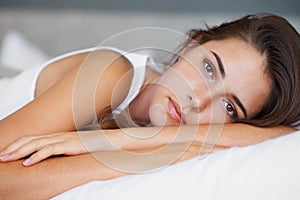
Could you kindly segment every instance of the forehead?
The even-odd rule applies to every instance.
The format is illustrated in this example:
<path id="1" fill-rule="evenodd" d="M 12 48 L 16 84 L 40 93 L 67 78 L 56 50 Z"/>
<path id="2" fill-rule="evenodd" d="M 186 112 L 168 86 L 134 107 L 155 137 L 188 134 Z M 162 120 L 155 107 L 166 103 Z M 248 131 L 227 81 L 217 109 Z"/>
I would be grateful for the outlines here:
<path id="1" fill-rule="evenodd" d="M 265 68 L 264 64 L 265 56 L 259 53 L 254 47 L 247 43 L 241 40 L 237 39 L 226 39 L 228 40 L 216 41 L 211 41 L 206 43 L 202 45 L 207 51 L 212 51 L 217 53 L 222 61 L 226 75 L 223 80 L 224 86 L 227 92 L 236 95 L 240 100 L 246 109 L 248 113 L 249 117 L 255 115 L 262 107 L 264 103 L 269 95 L 270 89 L 270 80 L 268 76 L 265 72 Z M 215 60 L 212 56 L 212 60 L 215 61 Z M 216 67 L 218 65 L 214 62 Z"/>

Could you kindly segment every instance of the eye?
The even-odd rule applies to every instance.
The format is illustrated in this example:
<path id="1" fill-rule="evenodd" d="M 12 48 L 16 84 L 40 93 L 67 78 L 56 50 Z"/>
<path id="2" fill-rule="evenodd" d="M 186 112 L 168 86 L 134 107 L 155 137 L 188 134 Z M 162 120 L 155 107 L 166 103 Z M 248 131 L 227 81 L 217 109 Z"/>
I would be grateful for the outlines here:
<path id="1" fill-rule="evenodd" d="M 204 68 L 207 74 L 211 77 L 213 77 L 215 70 L 213 66 L 209 63 L 208 62 L 204 62 Z"/>
<path id="2" fill-rule="evenodd" d="M 235 108 L 231 103 L 227 101 L 223 101 L 226 112 L 230 115 L 231 118 L 235 119 L 237 116 L 237 114 Z"/>

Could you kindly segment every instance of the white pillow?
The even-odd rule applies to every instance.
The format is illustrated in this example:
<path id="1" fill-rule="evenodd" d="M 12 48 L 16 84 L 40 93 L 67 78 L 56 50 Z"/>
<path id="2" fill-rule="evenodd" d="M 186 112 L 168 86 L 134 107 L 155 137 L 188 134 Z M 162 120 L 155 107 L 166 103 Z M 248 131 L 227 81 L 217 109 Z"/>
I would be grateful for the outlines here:
<path id="1" fill-rule="evenodd" d="M 216 200 L 225 199 L 235 200 L 260 199 L 265 200 L 270 199 L 275 200 L 300 199 L 300 131 L 294 133 L 264 142 L 259 144 L 246 147 L 237 147 L 211 154 L 207 156 L 202 156 L 188 160 L 152 173 L 128 176 L 106 181 L 94 181 L 75 188 L 53 198 L 54 200 L 65 199 L 79 200 L 82 199 L 92 199 L 115 200 L 124 199 L 137 200 L 170 199 L 174 200 L 179 199 Z"/>
<path id="2" fill-rule="evenodd" d="M 43 50 L 28 39 L 22 34 L 14 30 L 9 30 L 11 31 L 7 31 L 2 39 L 0 53 L 0 66 L 6 68 L 11 69 L 17 71 L 22 71 L 29 68 L 39 66 L 50 58 L 45 54 Z"/>

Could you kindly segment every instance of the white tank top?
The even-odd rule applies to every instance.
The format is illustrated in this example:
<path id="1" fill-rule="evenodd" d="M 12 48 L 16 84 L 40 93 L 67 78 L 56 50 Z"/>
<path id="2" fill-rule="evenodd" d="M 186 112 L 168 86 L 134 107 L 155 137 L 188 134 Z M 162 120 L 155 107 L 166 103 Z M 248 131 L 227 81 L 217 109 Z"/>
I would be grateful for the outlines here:
<path id="1" fill-rule="evenodd" d="M 144 81 L 147 62 L 149 59 L 148 55 L 144 55 L 133 53 L 128 53 L 122 50 L 116 48 L 110 47 L 96 47 L 92 48 L 84 49 L 68 53 L 62 55 L 49 60 L 44 64 L 40 66 L 27 69 L 22 72 L 14 77 L 4 77 L 0 79 L 0 90 L 1 94 L 0 101 L 0 120 L 4 118 L 22 107 L 34 99 L 34 94 L 38 77 L 42 70 L 52 63 L 67 57 L 81 53 L 90 52 L 96 50 L 105 49 L 114 51 L 124 56 L 129 60 L 133 67 L 134 71 L 132 83 L 128 94 L 123 102 L 113 111 L 113 115 L 117 115 L 121 113 L 130 103 L 137 95 Z"/>

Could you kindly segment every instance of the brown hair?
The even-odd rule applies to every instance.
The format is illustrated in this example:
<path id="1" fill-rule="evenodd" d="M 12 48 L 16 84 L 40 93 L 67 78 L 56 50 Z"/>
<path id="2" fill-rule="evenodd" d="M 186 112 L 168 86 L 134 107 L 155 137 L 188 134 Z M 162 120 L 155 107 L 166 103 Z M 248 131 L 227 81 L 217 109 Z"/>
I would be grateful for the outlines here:
<path id="1" fill-rule="evenodd" d="M 272 81 L 271 92 L 261 111 L 251 119 L 240 120 L 236 121 L 262 127 L 279 125 L 296 126 L 300 126 L 300 76 L 300 41 L 299 34 L 287 20 L 279 16 L 271 14 L 256 14 L 245 16 L 235 21 L 224 23 L 218 26 L 210 27 L 207 26 L 206 29 L 193 29 L 188 32 L 189 39 L 183 45 L 180 51 L 193 41 L 202 44 L 212 40 L 222 40 L 232 38 L 238 38 L 243 40 L 255 47 L 262 55 L 266 55 L 266 70 Z M 109 128 L 118 128 L 118 126 L 114 121 L 110 107 L 100 113 L 96 124 L 100 125 L 102 129 Z M 170 64 L 176 62 L 178 55 L 168 63 Z"/>
<path id="2" fill-rule="evenodd" d="M 257 115 L 250 119 L 240 120 L 238 121 L 258 126 L 272 126 L 276 125 L 299 126 L 300 124 L 300 54 L 300 39 L 299 34 L 291 24 L 285 19 L 279 16 L 271 14 L 257 14 L 255 15 L 248 15 L 232 22 L 224 23 L 219 26 L 203 29 L 193 29 L 188 32 L 190 40 L 185 43 L 185 46 L 193 40 L 196 40 L 199 44 L 203 44 L 211 40 L 222 40 L 230 38 L 238 38 L 247 42 L 257 49 L 262 55 L 266 55 L 266 70 L 272 81 L 271 92 L 263 108 Z"/>

